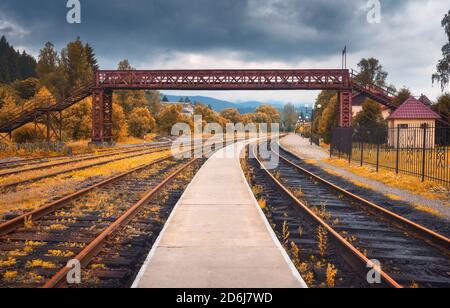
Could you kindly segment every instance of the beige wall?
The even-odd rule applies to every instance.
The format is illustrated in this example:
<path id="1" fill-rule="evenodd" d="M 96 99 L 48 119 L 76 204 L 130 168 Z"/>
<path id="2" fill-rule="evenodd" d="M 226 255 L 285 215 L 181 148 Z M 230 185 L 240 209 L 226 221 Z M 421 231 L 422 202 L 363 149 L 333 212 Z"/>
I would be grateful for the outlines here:
<path id="1" fill-rule="evenodd" d="M 421 148 L 423 147 L 424 135 L 424 131 L 420 128 L 422 124 L 428 124 L 427 135 L 425 142 L 427 148 L 431 148 L 435 146 L 435 120 L 430 120 L 402 119 L 400 120 L 391 120 L 388 122 L 389 128 L 389 145 L 393 147 L 397 147 L 397 142 L 401 148 L 412 147 Z M 398 125 L 408 125 L 408 129 L 400 129 L 400 134 L 398 139 Z"/>

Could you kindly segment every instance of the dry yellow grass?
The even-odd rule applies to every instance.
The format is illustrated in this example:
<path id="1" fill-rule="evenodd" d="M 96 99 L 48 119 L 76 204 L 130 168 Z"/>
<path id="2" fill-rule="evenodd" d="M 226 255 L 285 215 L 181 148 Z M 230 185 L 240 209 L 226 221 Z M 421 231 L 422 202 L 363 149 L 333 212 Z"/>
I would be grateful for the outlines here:
<path id="1" fill-rule="evenodd" d="M 427 206 L 421 205 L 415 205 L 415 208 L 420 211 L 436 216 L 440 217 L 444 217 L 445 215 L 443 213 L 436 209 L 431 208 Z"/>
<path id="2" fill-rule="evenodd" d="M 60 166 L 51 167 L 47 169 L 39 170 L 25 171 L 18 174 L 2 177 L 0 179 L 0 185 L 5 185 L 17 182 L 18 181 L 29 180 L 52 173 L 60 172 L 74 168 L 88 167 L 93 164 L 100 163 L 105 163 L 111 160 L 116 159 L 123 157 L 132 156 L 138 153 L 130 153 L 128 154 L 119 154 L 108 157 L 106 157 L 84 161 L 72 163 L 70 163 Z"/>
<path id="3" fill-rule="evenodd" d="M 330 158 L 324 160 L 324 162 L 351 172 L 356 175 L 368 178 L 396 188 L 403 189 L 422 196 L 426 198 L 435 200 L 436 199 L 448 200 L 448 195 L 449 193 L 447 189 L 435 183 L 427 181 L 423 182 L 417 177 L 399 174 L 398 176 L 395 172 L 381 170 L 377 173 L 375 169 L 369 166 L 362 166 L 349 165 L 348 161 L 340 159 L 328 159 Z"/>
<path id="4" fill-rule="evenodd" d="M 17 187 L 17 191 L 12 191 L 4 192 L 0 201 L 0 216 L 8 212 L 17 210 L 22 211 L 28 211 L 33 210 L 45 204 L 50 199 L 56 196 L 75 192 L 81 183 L 90 179 L 95 179 L 99 181 L 137 167 L 144 164 L 148 164 L 158 159 L 171 155 L 171 151 L 162 151 L 164 152 L 153 153 L 139 157 L 132 158 L 121 161 L 113 162 L 108 164 L 87 169 L 73 172 L 50 178 L 26 185 Z"/>
<path id="5" fill-rule="evenodd" d="M 36 260 L 28 261 L 26 267 L 31 268 L 38 268 L 51 269 L 55 269 L 56 267 L 56 265 L 54 263 L 48 262 L 38 259 Z"/>

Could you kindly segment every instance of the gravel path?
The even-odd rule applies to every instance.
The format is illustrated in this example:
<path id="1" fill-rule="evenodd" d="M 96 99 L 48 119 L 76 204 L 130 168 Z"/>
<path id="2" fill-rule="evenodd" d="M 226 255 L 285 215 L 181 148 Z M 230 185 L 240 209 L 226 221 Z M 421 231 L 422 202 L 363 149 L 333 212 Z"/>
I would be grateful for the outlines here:
<path id="1" fill-rule="evenodd" d="M 429 199 L 406 190 L 396 188 L 368 178 L 357 175 L 342 168 L 334 166 L 322 161 L 330 156 L 328 152 L 322 148 L 315 145 L 311 146 L 309 140 L 308 140 L 297 135 L 289 135 L 282 139 L 280 143 L 284 147 L 298 155 L 301 158 L 316 161 L 316 165 L 324 169 L 329 169 L 347 179 L 360 182 L 371 187 L 371 189 L 386 195 L 395 195 L 399 197 L 404 201 L 414 205 L 418 205 L 430 208 L 438 211 L 443 215 L 446 220 L 450 221 L 450 206 L 444 204 L 446 200 L 437 200 Z"/>

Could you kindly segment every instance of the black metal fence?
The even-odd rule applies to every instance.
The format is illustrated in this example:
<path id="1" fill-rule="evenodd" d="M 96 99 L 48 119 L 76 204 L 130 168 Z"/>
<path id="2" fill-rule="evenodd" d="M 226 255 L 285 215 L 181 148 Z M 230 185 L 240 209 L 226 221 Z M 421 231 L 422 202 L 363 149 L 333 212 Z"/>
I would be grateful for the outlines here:
<path id="1" fill-rule="evenodd" d="M 359 128 L 337 128 L 332 131 L 331 155 L 347 159 L 351 162 L 357 162 L 362 166 L 366 164 L 375 167 L 377 172 L 382 168 L 404 174 L 420 177 L 422 181 L 429 180 L 450 187 L 450 128 L 441 126 L 431 126 L 424 124 L 420 126 L 412 126 L 404 124 L 395 127 Z"/>

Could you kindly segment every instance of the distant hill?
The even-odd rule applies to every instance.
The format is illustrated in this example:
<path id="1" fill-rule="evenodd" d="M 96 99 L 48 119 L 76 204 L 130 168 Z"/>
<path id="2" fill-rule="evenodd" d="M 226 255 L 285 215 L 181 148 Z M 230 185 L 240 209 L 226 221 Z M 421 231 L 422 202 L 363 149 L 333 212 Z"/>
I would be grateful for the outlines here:
<path id="1" fill-rule="evenodd" d="M 211 106 L 215 111 L 219 112 L 224 109 L 231 108 L 237 108 L 235 104 L 227 101 L 216 99 L 211 97 L 199 96 L 189 96 L 189 98 L 192 103 L 197 102 L 199 102 L 205 105 L 211 105 Z M 187 97 L 185 96 L 166 95 L 170 103 L 176 103 L 180 101 L 180 99 L 184 99 L 183 100 Z M 163 93 L 160 97 L 164 97 Z"/>
<path id="2" fill-rule="evenodd" d="M 264 105 L 271 105 L 276 108 L 281 110 L 283 108 L 284 104 L 281 102 L 274 101 L 266 103 L 261 102 L 257 101 L 250 101 L 235 103 L 210 97 L 202 96 L 188 96 L 192 103 L 199 102 L 205 105 L 210 105 L 214 111 L 219 112 L 225 109 L 232 108 L 238 109 L 243 114 L 247 113 L 251 113 L 255 111 L 259 106 Z M 182 98 L 184 102 L 185 96 L 167 95 L 161 94 L 161 99 L 165 96 L 167 97 L 170 103 L 178 103 Z M 299 112 L 303 112 L 305 115 L 311 113 L 307 111 L 306 108 L 298 106 Z"/>

